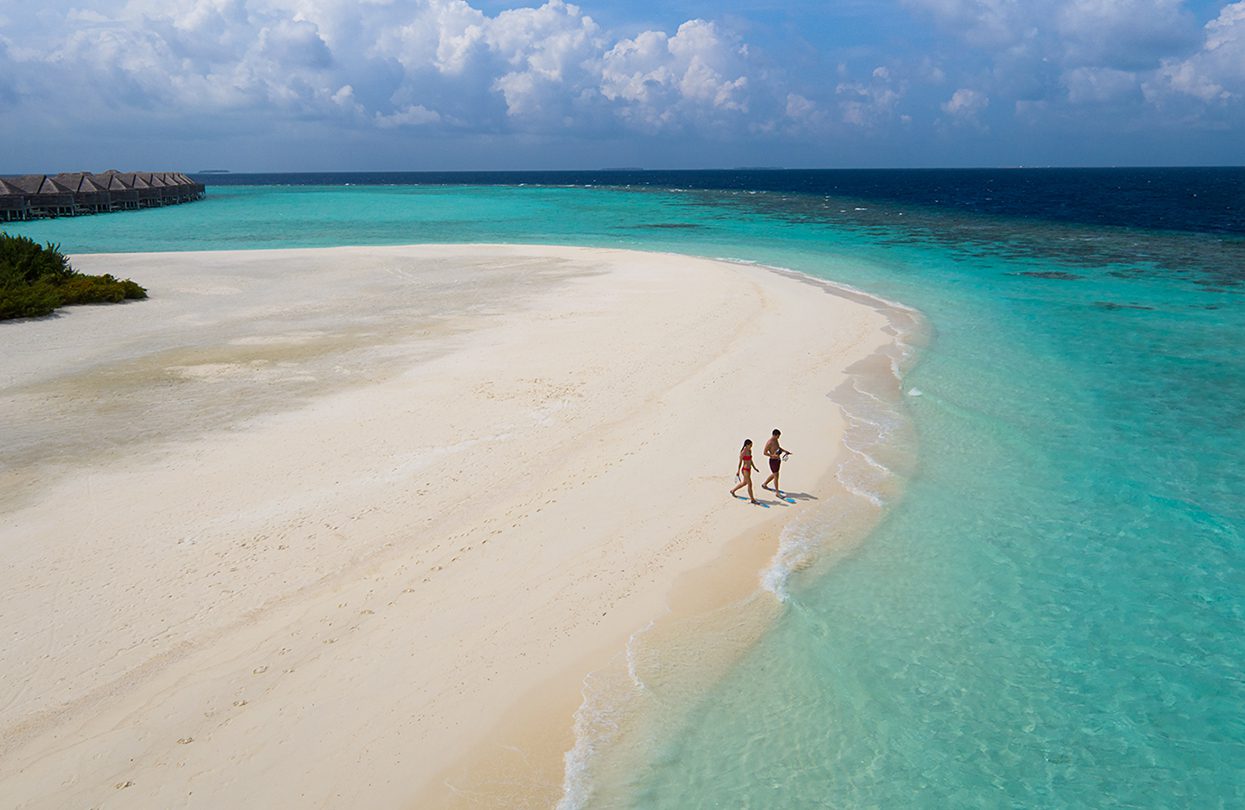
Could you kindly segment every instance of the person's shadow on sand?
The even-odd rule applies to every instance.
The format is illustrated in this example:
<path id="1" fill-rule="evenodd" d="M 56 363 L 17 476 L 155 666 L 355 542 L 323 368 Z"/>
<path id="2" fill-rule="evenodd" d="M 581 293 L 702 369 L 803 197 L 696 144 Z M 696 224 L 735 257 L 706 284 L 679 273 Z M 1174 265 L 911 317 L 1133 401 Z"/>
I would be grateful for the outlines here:
<path id="1" fill-rule="evenodd" d="M 782 496 L 773 495 L 774 499 L 773 501 L 758 499 L 756 505 L 768 508 L 772 505 L 791 505 L 801 501 L 817 501 L 817 497 L 808 493 L 783 491 Z M 748 501 L 746 497 L 739 495 L 733 496 L 739 500 Z M 773 491 L 766 489 L 772 494 Z"/>
<path id="2" fill-rule="evenodd" d="M 794 504 L 798 501 L 814 501 L 819 499 L 808 493 L 799 492 L 783 491 L 780 496 L 768 487 L 763 487 L 767 492 L 771 493 L 775 497 L 777 502 L 784 505 Z"/>

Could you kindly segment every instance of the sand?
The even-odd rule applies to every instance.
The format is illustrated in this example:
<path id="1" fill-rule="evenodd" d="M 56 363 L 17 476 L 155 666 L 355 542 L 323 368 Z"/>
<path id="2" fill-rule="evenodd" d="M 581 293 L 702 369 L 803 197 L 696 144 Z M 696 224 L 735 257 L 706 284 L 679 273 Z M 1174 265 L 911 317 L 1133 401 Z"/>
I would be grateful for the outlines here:
<path id="1" fill-rule="evenodd" d="M 753 584 L 785 523 L 817 498 L 844 497 L 828 488 L 845 424 L 831 393 L 854 365 L 893 340 L 880 309 L 760 268 L 662 254 L 531 246 L 421 246 L 75 257 L 77 269 L 134 277 L 152 291 L 148 302 L 69 309 L 50 319 L 0 324 L 5 351 L 0 363 L 0 797 L 21 808 L 409 807 L 442 804 L 550 804 L 557 800 L 582 676 L 665 610 L 696 571 L 718 570 Z M 761 507 L 728 496 L 742 438 L 762 444 L 776 424 L 794 452 L 782 484 L 805 497 L 789 504 L 757 488 Z M 514 787 L 470 792 L 495 759 L 522 773 Z"/>

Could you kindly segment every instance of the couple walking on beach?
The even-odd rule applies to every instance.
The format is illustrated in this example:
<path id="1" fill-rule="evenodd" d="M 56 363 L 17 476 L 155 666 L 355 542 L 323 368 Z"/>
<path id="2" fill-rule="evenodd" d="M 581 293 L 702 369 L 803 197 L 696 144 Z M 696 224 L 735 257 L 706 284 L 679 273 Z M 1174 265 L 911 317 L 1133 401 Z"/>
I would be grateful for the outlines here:
<path id="1" fill-rule="evenodd" d="M 768 483 L 773 480 L 775 494 L 781 499 L 783 497 L 779 484 L 779 475 L 782 462 L 789 456 L 790 452 L 780 446 L 781 431 L 775 427 L 762 452 L 769 460 L 771 474 L 762 484 L 762 489 L 769 489 Z M 730 492 L 733 497 L 738 490 L 746 486 L 750 502 L 754 504 L 760 503 L 754 496 L 751 475 L 753 471 L 759 471 L 752 460 L 752 439 L 745 439 L 739 455 L 736 477 L 740 481 Z"/>

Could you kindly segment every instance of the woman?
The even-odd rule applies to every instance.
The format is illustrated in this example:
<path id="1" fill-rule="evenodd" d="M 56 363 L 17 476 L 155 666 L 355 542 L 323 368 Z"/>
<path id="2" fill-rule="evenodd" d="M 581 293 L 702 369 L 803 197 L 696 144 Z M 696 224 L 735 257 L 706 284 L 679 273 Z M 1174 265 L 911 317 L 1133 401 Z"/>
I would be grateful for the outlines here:
<path id="1" fill-rule="evenodd" d="M 752 471 L 759 471 L 753 462 L 752 453 L 752 439 L 746 439 L 740 451 L 736 477 L 742 479 L 730 492 L 733 497 L 739 489 L 746 485 L 750 502 L 754 504 L 760 503 L 754 498 L 751 476 Z"/>

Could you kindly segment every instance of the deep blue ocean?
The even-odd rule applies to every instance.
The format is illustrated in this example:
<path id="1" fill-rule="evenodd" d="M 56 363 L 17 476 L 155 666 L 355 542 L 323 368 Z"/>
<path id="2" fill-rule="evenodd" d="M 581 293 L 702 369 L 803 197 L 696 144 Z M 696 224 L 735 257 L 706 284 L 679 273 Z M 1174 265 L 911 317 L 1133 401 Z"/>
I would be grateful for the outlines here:
<path id="1" fill-rule="evenodd" d="M 621 773 L 606 748 L 588 764 L 575 802 L 590 807 L 696 808 L 1023 807 L 1245 808 L 1245 290 L 1245 168 L 1079 170 L 600 172 L 468 174 L 205 175 L 207 200 L 166 209 L 5 225 L 73 253 L 445 242 L 552 243 L 668 251 L 754 262 L 838 281 L 921 310 L 928 322 L 930 341 L 902 384 L 916 438 L 916 464 L 879 526 L 854 551 L 792 577 L 776 623 L 722 677 L 703 690 L 653 697 L 677 705 Z"/>

